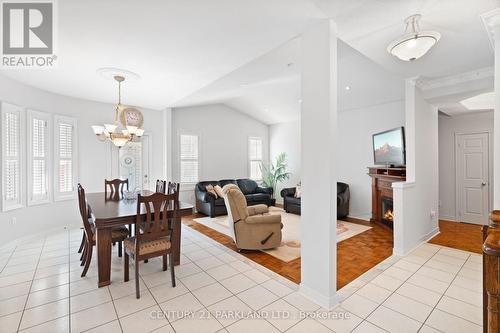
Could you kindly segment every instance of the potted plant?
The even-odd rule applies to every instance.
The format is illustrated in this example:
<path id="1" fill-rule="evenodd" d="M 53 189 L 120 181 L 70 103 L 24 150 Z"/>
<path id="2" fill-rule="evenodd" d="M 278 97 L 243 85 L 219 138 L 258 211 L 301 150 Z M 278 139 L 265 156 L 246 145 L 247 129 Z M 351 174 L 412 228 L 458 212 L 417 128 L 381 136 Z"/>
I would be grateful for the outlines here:
<path id="1" fill-rule="evenodd" d="M 260 167 L 262 174 L 262 183 L 264 186 L 273 188 L 273 199 L 276 191 L 276 185 L 290 178 L 291 173 L 287 171 L 287 157 L 286 153 L 282 152 L 276 158 L 276 164 L 271 163 L 268 167 L 261 163 Z"/>

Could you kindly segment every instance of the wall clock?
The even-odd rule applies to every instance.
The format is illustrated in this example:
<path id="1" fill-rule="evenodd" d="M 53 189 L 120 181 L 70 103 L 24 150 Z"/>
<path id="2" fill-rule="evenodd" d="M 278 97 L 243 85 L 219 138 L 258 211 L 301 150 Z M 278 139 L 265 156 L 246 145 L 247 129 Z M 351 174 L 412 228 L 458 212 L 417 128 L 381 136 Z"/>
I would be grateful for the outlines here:
<path id="1" fill-rule="evenodd" d="M 143 115 L 138 109 L 132 108 L 126 108 L 121 112 L 120 116 L 120 120 L 122 124 L 125 128 L 128 124 L 128 126 L 135 126 L 139 128 L 141 128 L 143 124 L 144 119 Z"/>

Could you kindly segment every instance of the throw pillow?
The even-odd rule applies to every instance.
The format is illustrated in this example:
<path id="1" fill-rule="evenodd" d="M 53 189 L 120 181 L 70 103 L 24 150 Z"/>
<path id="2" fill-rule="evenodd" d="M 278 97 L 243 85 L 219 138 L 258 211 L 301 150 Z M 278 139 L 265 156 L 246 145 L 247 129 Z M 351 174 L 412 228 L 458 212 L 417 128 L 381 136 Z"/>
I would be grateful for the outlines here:
<path id="1" fill-rule="evenodd" d="M 214 189 L 217 194 L 219 197 L 223 197 L 224 195 L 223 190 L 219 185 L 215 185 L 217 186 L 214 186 Z"/>
<path id="2" fill-rule="evenodd" d="M 206 187 L 206 191 L 212 193 L 215 197 L 217 200 L 218 196 L 218 195 L 213 186 L 214 185 L 207 185 Z"/>
<path id="3" fill-rule="evenodd" d="M 301 198 L 301 186 L 300 185 L 296 186 L 296 187 L 294 195 L 295 198 Z"/>

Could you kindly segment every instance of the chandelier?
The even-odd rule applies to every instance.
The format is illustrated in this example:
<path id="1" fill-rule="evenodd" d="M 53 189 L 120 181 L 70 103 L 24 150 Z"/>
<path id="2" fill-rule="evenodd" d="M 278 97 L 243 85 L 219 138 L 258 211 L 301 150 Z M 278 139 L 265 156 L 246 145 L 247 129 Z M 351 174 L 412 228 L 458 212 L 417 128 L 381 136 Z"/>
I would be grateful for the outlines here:
<path id="1" fill-rule="evenodd" d="M 115 107 L 115 112 L 114 123 L 112 124 L 107 123 L 102 125 L 95 125 L 91 128 L 100 141 L 111 141 L 116 147 L 122 147 L 135 138 L 140 138 L 144 133 L 144 129 L 142 128 L 143 122 L 143 115 L 138 109 L 131 107 L 126 107 L 121 104 L 121 84 L 125 81 L 125 77 L 120 75 L 114 75 L 114 80 L 118 82 L 118 103 Z"/>
<path id="2" fill-rule="evenodd" d="M 413 61 L 425 55 L 439 40 L 441 36 L 440 33 L 433 31 L 420 31 L 419 22 L 421 18 L 421 14 L 416 14 L 409 17 L 405 20 L 406 28 L 405 34 L 392 42 L 387 48 L 387 51 L 401 60 L 406 61 Z"/>

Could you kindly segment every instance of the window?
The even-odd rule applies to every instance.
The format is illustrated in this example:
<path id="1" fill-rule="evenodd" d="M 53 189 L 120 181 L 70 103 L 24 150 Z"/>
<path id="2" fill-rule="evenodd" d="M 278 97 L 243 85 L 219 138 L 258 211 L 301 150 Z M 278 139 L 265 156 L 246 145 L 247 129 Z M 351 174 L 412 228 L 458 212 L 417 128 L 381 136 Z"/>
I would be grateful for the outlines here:
<path id="1" fill-rule="evenodd" d="M 22 173 L 23 157 L 21 143 L 21 137 L 23 128 L 22 115 L 22 108 L 6 103 L 1 103 L 1 134 L 2 150 L 1 154 L 2 158 L 2 176 L 1 180 L 2 186 L 2 210 L 6 211 L 22 207 L 23 202 L 22 197 Z"/>
<path id="2" fill-rule="evenodd" d="M 199 143 L 199 137 L 195 135 L 180 134 L 180 179 L 181 183 L 197 183 L 199 176 L 199 151 L 198 147 Z"/>
<path id="3" fill-rule="evenodd" d="M 261 163 L 262 165 L 262 138 L 249 138 L 249 164 L 250 178 L 256 180 L 261 180 L 262 178 Z"/>
<path id="4" fill-rule="evenodd" d="M 76 170 L 76 120 L 67 117 L 55 116 L 54 121 L 55 126 L 54 133 L 54 146 L 55 150 L 54 169 L 54 188 L 55 200 L 60 200 L 73 198 L 75 194 Z"/>
<path id="5" fill-rule="evenodd" d="M 49 154 L 50 152 L 49 147 L 50 119 L 49 115 L 41 112 L 33 111 L 29 111 L 28 116 L 28 204 L 31 205 L 49 202 L 50 198 L 49 185 Z"/>

